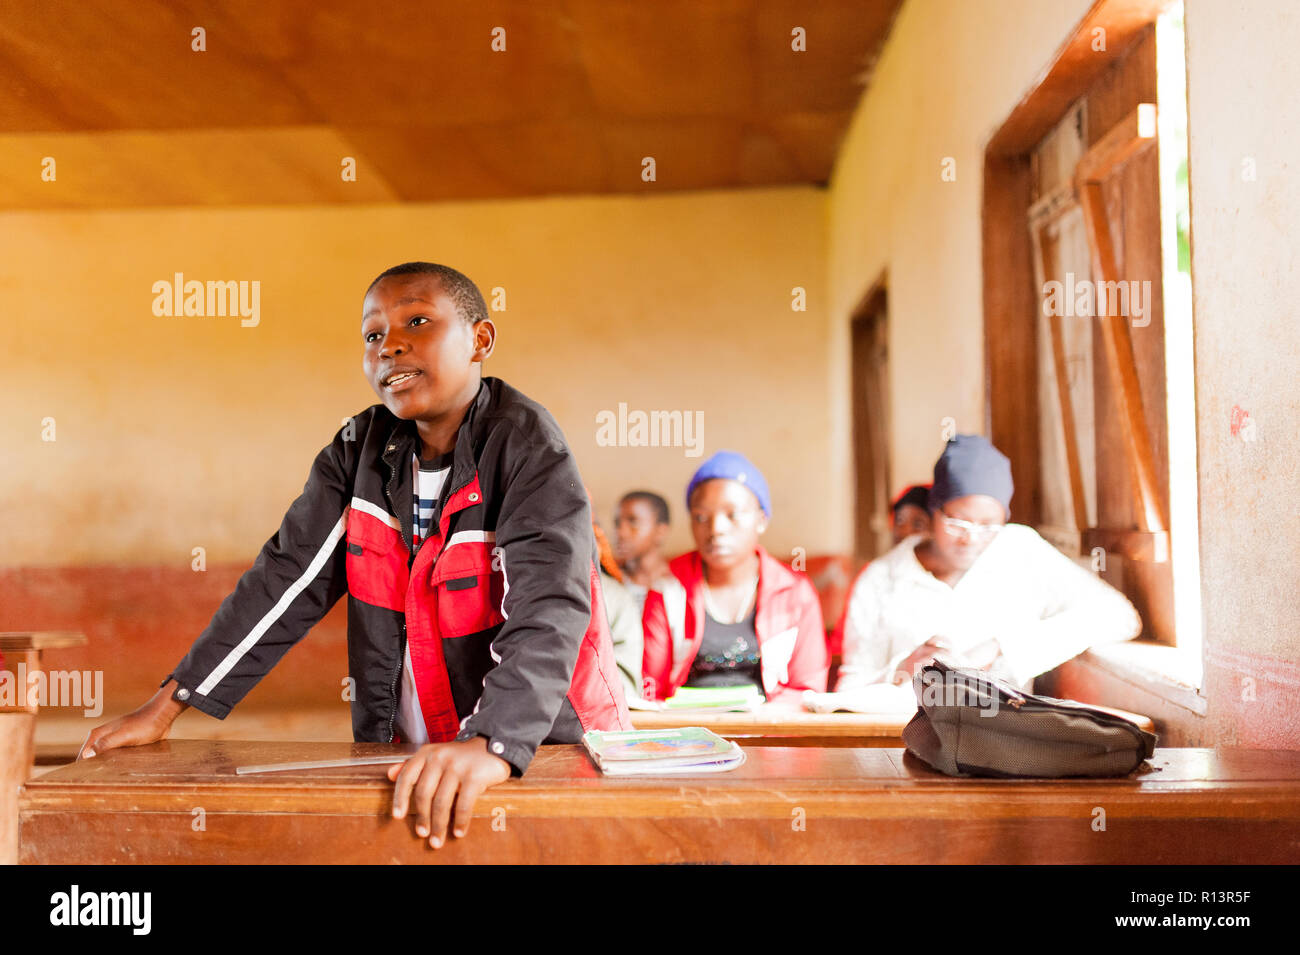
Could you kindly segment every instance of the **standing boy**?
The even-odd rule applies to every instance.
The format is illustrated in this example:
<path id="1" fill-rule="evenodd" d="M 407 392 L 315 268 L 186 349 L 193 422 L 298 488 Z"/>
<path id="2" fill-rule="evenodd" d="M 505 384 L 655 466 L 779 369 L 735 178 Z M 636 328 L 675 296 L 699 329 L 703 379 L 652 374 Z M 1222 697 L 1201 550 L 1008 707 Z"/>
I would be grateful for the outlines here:
<path id="1" fill-rule="evenodd" d="M 372 283 L 363 302 L 363 371 L 382 402 L 358 414 L 317 457 L 303 493 L 291 506 L 278 530 L 155 697 L 136 712 L 91 731 L 81 756 L 160 740 L 187 704 L 221 719 L 346 592 L 349 598 L 348 657 L 356 694 L 351 709 L 356 741 L 424 743 L 410 759 L 389 769 L 395 818 L 414 810 L 417 834 L 439 848 L 455 804 L 454 833 L 466 832 L 475 800 L 487 787 L 524 772 L 541 742 L 577 742 L 586 729 L 630 729 L 600 595 L 588 498 L 560 429 L 548 411 L 496 378 L 481 378 L 481 364 L 493 351 L 496 331 L 477 286 L 455 269 L 418 261 L 387 270 Z"/>

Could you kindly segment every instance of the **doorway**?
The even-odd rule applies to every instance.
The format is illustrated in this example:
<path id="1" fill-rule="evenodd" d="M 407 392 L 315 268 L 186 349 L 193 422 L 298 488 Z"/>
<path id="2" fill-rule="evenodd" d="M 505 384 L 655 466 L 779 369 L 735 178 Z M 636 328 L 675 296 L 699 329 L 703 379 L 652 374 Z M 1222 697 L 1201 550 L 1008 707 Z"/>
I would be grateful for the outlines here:
<path id="1" fill-rule="evenodd" d="M 888 308 L 886 287 L 882 279 L 867 294 L 851 319 L 852 365 L 852 417 L 855 475 L 855 519 L 854 552 L 858 561 L 871 560 L 888 550 L 892 541 L 889 514 L 889 449 L 890 445 L 888 395 Z"/>

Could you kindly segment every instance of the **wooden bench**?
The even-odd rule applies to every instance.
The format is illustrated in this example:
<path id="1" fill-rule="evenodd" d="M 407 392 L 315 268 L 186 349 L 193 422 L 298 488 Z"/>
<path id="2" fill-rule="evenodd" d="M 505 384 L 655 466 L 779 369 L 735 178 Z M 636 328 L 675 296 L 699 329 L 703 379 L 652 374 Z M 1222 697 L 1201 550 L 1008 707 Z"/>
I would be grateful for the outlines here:
<path id="1" fill-rule="evenodd" d="M 869 714 L 839 712 L 820 714 L 774 704 L 760 707 L 752 712 L 703 712 L 696 710 L 631 711 L 633 725 L 639 729 L 669 729 L 690 726 L 703 726 L 724 737 L 735 740 L 743 745 L 842 747 L 898 747 L 901 743 L 902 730 L 916 712 Z M 1128 718 L 1147 731 L 1154 732 L 1153 722 L 1148 717 L 1106 707 L 1096 707 Z"/>
<path id="2" fill-rule="evenodd" d="M 335 758 L 408 751 L 380 744 L 176 741 L 117 751 L 53 771 L 26 784 L 20 802 L 22 862 L 64 864 L 175 863 L 806 863 L 1293 863 L 1300 860 L 1300 752 L 1159 749 L 1145 771 L 1124 779 L 1031 781 L 944 778 L 895 748 L 748 747 L 746 763 L 732 772 L 707 776 L 630 779 L 601 777 L 578 746 L 543 746 L 526 775 L 488 791 L 479 801 L 470 834 L 435 852 L 412 835 L 412 822 L 390 816 L 391 788 L 382 765 L 238 776 L 236 766 L 294 760 Z"/>
<path id="3" fill-rule="evenodd" d="M 42 631 L 38 632 L 0 632 L 0 652 L 5 658 L 5 669 L 12 674 L 16 691 L 16 706 L 0 706 L 0 864 L 14 864 L 17 860 L 17 799 L 19 786 L 28 779 L 34 763 L 35 729 L 38 705 L 27 701 L 26 687 L 19 674 L 31 675 L 43 671 L 43 653 L 47 650 L 81 646 L 87 642 L 84 634 L 67 631 Z"/>

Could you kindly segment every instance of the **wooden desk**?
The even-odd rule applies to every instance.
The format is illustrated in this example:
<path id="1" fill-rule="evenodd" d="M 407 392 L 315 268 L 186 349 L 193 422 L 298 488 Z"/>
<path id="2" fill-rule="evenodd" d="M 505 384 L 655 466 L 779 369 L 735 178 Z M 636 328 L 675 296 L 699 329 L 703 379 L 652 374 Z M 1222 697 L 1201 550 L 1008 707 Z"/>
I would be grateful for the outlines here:
<path id="1" fill-rule="evenodd" d="M 19 705 L 12 707 L 0 707 L 0 864 L 14 864 L 17 860 L 17 789 L 28 777 L 34 762 L 35 725 L 38 706 L 25 703 L 25 686 L 17 685 Z M 31 674 L 43 671 L 42 655 L 45 650 L 82 646 L 87 642 L 84 634 L 66 631 L 43 631 L 39 632 L 0 632 L 0 653 L 5 657 L 4 668 L 12 674 L 11 679 L 18 680 L 20 673 Z"/>
<path id="2" fill-rule="evenodd" d="M 631 711 L 632 723 L 638 729 L 671 729 L 689 726 L 701 726 L 744 745 L 839 747 L 897 747 L 901 745 L 901 733 L 913 713 L 900 714 L 814 713 L 798 710 L 765 707 L 752 712 Z"/>
<path id="3" fill-rule="evenodd" d="M 864 714 L 840 712 L 821 714 L 771 704 L 750 712 L 631 711 L 632 722 L 637 729 L 668 729 L 699 725 L 744 745 L 841 747 L 900 747 L 903 729 L 915 711 L 904 713 Z M 1098 707 L 1130 719 L 1149 732 L 1154 732 L 1152 721 L 1147 717 L 1111 708 Z"/>
<path id="4" fill-rule="evenodd" d="M 30 780 L 21 797 L 21 860 L 28 863 L 624 863 L 764 863 L 1294 863 L 1300 860 L 1300 753 L 1273 751 L 1158 750 L 1149 772 L 1120 780 L 1026 781 L 945 778 L 895 748 L 749 747 L 747 763 L 731 773 L 687 778 L 602 778 L 578 746 L 544 746 L 525 776 L 488 791 L 479 802 L 469 836 L 435 852 L 411 834 L 411 821 L 390 818 L 391 790 L 382 765 L 236 777 L 235 766 L 295 759 L 326 759 L 395 751 L 382 744 L 173 741 L 110 753 Z M 1105 831 L 1093 831 L 1096 807 L 1105 809 Z"/>

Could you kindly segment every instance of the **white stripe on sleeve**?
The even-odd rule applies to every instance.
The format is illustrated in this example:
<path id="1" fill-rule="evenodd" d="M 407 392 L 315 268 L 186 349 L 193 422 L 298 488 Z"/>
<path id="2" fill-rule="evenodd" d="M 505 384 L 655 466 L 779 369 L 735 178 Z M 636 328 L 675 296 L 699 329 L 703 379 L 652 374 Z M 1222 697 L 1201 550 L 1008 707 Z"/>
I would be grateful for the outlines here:
<path id="1" fill-rule="evenodd" d="M 332 554 L 344 535 L 347 513 L 346 509 L 304 572 L 285 592 L 280 599 L 258 622 L 241 642 L 229 652 L 221 662 L 197 688 L 195 692 L 207 696 L 260 638 L 284 613 L 292 602 L 319 573 Z M 359 499 L 354 498 L 354 507 Z"/>

